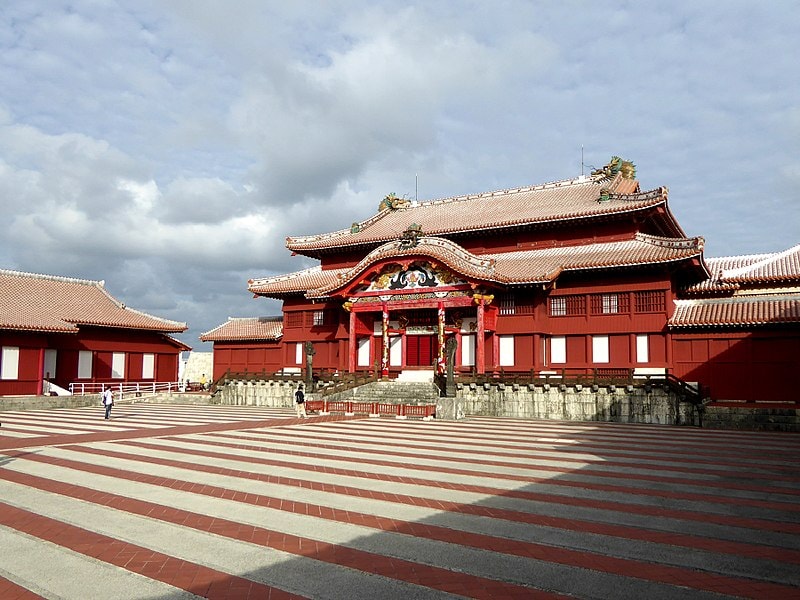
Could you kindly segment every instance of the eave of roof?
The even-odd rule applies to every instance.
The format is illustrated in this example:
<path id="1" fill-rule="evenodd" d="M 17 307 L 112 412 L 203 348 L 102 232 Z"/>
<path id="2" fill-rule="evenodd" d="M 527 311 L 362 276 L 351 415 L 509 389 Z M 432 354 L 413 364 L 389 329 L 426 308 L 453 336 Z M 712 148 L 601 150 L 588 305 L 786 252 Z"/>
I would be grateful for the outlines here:
<path id="1" fill-rule="evenodd" d="M 727 293 L 747 287 L 770 285 L 791 285 L 800 282 L 800 244 L 781 252 L 764 254 L 748 255 L 705 259 L 711 274 L 709 278 L 684 290 L 686 295 L 701 295 L 707 293 Z"/>
<path id="2" fill-rule="evenodd" d="M 717 298 L 676 300 L 674 312 L 668 322 L 668 326 L 673 329 L 698 328 L 746 327 L 793 324 L 800 324 L 800 294 L 785 294 L 746 295 L 727 298 Z"/>
<path id="3" fill-rule="evenodd" d="M 357 230 L 341 230 L 319 235 L 292 237 L 287 238 L 286 247 L 299 254 L 316 256 L 326 251 L 349 249 L 366 246 L 375 246 L 395 239 L 413 223 L 420 225 L 425 235 L 443 237 L 473 232 L 508 229 L 540 224 L 606 217 L 610 215 L 641 211 L 660 206 L 666 207 L 667 189 L 661 188 L 643 193 L 638 191 L 638 183 L 617 176 L 609 182 L 590 176 L 535 186 L 413 203 L 394 209 L 386 209 L 358 224 Z M 664 212 L 668 233 L 685 236 L 668 209 Z M 611 190 L 608 200 L 600 201 L 603 188 Z"/>
<path id="4" fill-rule="evenodd" d="M 320 265 L 303 270 L 283 275 L 252 279 L 248 283 L 248 290 L 256 296 L 260 296 L 280 299 L 292 295 L 304 295 L 308 290 L 328 285 L 336 281 L 340 274 L 345 272 L 349 269 L 343 268 L 323 270 Z"/>

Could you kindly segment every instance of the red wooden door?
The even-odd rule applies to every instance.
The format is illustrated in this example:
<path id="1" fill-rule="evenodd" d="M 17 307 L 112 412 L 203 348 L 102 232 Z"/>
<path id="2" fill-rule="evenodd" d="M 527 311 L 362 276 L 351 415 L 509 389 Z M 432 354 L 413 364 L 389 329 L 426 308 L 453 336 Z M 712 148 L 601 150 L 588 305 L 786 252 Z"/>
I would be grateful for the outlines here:
<path id="1" fill-rule="evenodd" d="M 407 336 L 406 347 L 407 354 L 406 361 L 406 365 L 412 367 L 418 366 L 421 367 L 431 367 L 435 356 L 435 343 L 436 337 L 432 335 L 411 335 Z"/>

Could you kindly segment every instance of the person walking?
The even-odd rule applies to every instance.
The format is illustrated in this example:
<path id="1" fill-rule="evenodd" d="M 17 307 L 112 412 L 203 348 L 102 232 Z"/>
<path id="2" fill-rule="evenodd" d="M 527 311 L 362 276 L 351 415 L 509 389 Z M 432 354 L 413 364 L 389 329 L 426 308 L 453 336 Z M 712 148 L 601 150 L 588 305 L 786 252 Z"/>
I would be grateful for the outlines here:
<path id="1" fill-rule="evenodd" d="M 303 387 L 302 382 L 298 387 L 295 393 L 295 404 L 297 416 L 299 418 L 306 418 L 305 401 Z"/>
<path id="2" fill-rule="evenodd" d="M 106 388 L 102 394 L 102 401 L 105 408 L 105 418 L 106 420 L 110 419 L 110 415 L 111 409 L 113 405 L 113 393 L 110 388 Z"/>

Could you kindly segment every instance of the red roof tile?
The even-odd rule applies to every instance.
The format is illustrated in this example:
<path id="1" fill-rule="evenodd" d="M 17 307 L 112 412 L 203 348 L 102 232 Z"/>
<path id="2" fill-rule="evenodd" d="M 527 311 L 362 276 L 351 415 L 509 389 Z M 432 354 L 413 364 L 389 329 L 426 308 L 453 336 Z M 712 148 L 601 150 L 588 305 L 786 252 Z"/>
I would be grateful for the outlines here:
<path id="1" fill-rule="evenodd" d="M 766 294 L 762 295 L 745 295 L 723 298 L 680 300 L 675 301 L 675 310 L 668 323 L 672 328 L 687 328 L 737 326 L 743 327 L 774 324 L 800 323 L 800 294 Z"/>
<path id="2" fill-rule="evenodd" d="M 702 255 L 703 238 L 677 239 L 638 234 L 631 240 L 571 246 L 564 246 L 480 255 L 472 254 L 456 243 L 443 238 L 422 236 L 416 246 L 406 247 L 397 239 L 375 249 L 351 269 L 335 269 L 324 271 L 317 268 L 283 276 L 251 281 L 250 290 L 257 294 L 276 297 L 290 293 L 307 293 L 308 297 L 323 298 L 342 288 L 360 276 L 373 265 L 387 259 L 409 257 L 426 257 L 441 263 L 465 278 L 507 285 L 520 285 L 553 281 L 562 271 L 613 268 L 678 261 Z"/>
<path id="3" fill-rule="evenodd" d="M 591 177 L 585 177 L 536 186 L 435 200 L 426 202 L 409 202 L 398 208 L 385 210 L 358 224 L 357 231 L 344 230 L 318 235 L 287 238 L 286 248 L 300 253 L 352 246 L 375 245 L 395 239 L 413 223 L 420 225 L 425 235 L 442 236 L 461 232 L 509 228 L 529 224 L 588 218 L 597 216 L 641 210 L 666 203 L 667 194 L 666 187 L 638 194 L 638 182 L 622 179 L 619 175 L 610 182 Z M 600 201 L 602 188 L 612 191 L 608 201 Z M 673 229 L 681 236 L 683 232 L 672 218 Z"/>
<path id="4" fill-rule="evenodd" d="M 227 322 L 203 334 L 199 337 L 203 341 L 216 341 L 277 340 L 281 338 L 283 333 L 282 317 L 278 316 L 271 317 L 239 318 L 229 317 Z"/>
<path id="5" fill-rule="evenodd" d="M 181 332 L 187 329 L 186 324 L 159 318 L 130 308 L 116 300 L 104 289 L 104 282 L 34 274 L 0 269 L 0 329 L 75 333 L 80 325 L 149 330 L 164 332 Z"/>
<path id="6" fill-rule="evenodd" d="M 346 268 L 323 270 L 319 265 L 305 270 L 277 276 L 253 279 L 248 282 L 248 290 L 254 294 L 259 295 L 278 298 L 293 294 L 304 294 L 307 290 L 325 286 L 335 282 L 341 273 L 347 272 Z"/>
<path id="7" fill-rule="evenodd" d="M 751 287 L 761 285 L 790 284 L 800 281 L 800 244 L 782 252 L 766 254 L 751 255 L 717 258 L 706 258 L 706 263 L 711 274 L 710 278 L 686 289 L 686 293 L 692 294 L 735 290 L 744 287 Z"/>

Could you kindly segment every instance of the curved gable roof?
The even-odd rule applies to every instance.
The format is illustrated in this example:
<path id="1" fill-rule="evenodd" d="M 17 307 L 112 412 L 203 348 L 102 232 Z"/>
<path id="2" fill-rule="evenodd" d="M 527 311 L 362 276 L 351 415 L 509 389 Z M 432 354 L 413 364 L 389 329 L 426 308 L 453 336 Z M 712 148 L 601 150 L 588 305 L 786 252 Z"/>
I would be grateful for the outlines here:
<path id="1" fill-rule="evenodd" d="M 561 246 L 481 255 L 477 256 L 452 241 L 441 238 L 426 236 L 420 237 L 416 246 L 406 247 L 398 240 L 384 244 L 369 254 L 353 268 L 339 270 L 326 285 L 308 289 L 307 296 L 311 298 L 327 297 L 356 281 L 374 265 L 389 260 L 409 260 L 415 258 L 427 258 L 446 266 L 467 279 L 511 286 L 550 283 L 565 271 L 619 268 L 672 262 L 696 258 L 702 260 L 703 238 L 665 238 L 638 233 L 633 239 L 572 246 Z"/>

